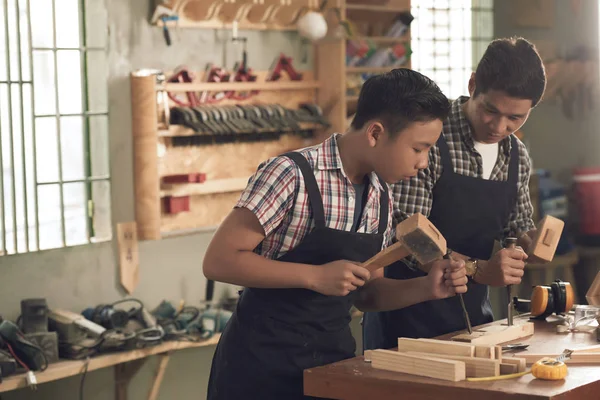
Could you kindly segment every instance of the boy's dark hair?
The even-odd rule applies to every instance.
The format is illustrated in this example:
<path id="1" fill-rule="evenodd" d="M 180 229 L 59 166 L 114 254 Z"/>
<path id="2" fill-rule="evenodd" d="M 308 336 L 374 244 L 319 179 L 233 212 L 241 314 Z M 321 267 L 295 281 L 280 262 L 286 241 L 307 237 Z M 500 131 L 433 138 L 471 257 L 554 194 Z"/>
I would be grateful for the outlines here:
<path id="1" fill-rule="evenodd" d="M 502 91 L 512 97 L 523 99 L 531 99 L 533 108 L 537 105 L 545 91 L 546 81 L 545 69 L 541 57 L 532 43 L 521 37 L 497 39 L 491 42 L 478 65 L 475 74 L 475 82 L 476 86 L 474 94 L 475 98 L 479 93 L 485 93 L 490 90 Z"/>
<path id="2" fill-rule="evenodd" d="M 352 129 L 361 129 L 368 121 L 379 120 L 392 138 L 411 124 L 415 122 L 427 122 L 439 119 L 443 121 L 447 117 L 450 110 L 450 102 L 437 85 L 429 78 L 414 70 L 399 68 L 382 74 L 371 77 L 364 82 L 359 95 L 356 113 L 351 124 Z"/>

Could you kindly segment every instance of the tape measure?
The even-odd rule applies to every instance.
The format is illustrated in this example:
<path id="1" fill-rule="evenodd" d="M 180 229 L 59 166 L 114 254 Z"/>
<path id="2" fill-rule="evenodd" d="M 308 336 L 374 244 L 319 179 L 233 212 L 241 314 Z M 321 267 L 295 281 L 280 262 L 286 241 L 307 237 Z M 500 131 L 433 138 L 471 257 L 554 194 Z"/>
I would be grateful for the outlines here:
<path id="1" fill-rule="evenodd" d="M 544 380 L 561 380 L 566 377 L 568 370 L 564 360 L 570 357 L 573 351 L 569 350 L 565 350 L 561 355 L 555 358 L 545 357 L 533 364 L 531 368 L 531 372 L 534 377 Z"/>

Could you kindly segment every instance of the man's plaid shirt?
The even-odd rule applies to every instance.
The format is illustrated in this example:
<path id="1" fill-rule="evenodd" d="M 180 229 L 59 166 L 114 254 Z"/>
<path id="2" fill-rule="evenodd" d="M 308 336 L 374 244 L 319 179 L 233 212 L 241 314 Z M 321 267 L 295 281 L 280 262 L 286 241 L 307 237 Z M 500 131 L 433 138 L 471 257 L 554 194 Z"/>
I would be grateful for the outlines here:
<path id="1" fill-rule="evenodd" d="M 300 244 L 314 226 L 314 221 L 302 174 L 298 166 L 289 158 L 280 156 L 268 160 L 262 163 L 255 174 L 251 177 L 236 206 L 247 208 L 255 214 L 264 230 L 266 237 L 254 251 L 270 259 L 277 259 Z M 355 203 L 355 191 L 353 185 L 344 172 L 336 138 L 340 135 L 334 134 L 320 144 L 303 149 L 299 151 L 307 160 L 314 172 L 323 201 L 326 226 L 335 230 L 352 231 Z M 368 198 L 363 207 L 363 211 L 357 232 L 368 233 L 377 233 L 380 214 L 380 196 L 383 188 L 375 173 L 371 172 L 369 176 Z M 392 201 L 390 192 L 388 223 L 381 248 L 387 247 L 392 241 Z"/>
<path id="2" fill-rule="evenodd" d="M 413 214 L 419 212 L 428 217 L 432 206 L 433 198 L 433 189 L 437 181 L 442 175 L 442 163 L 439 149 L 436 144 L 429 152 L 429 167 L 420 171 L 416 177 L 392 185 L 394 204 L 394 226 Z M 451 112 L 444 124 L 442 133 L 448 145 L 455 173 L 472 177 L 483 178 L 483 168 L 481 155 L 475 150 L 471 128 L 461 106 L 469 97 L 460 97 L 452 103 Z M 531 170 L 531 161 L 525 146 L 521 141 L 517 139 L 519 150 L 519 169 L 517 199 L 516 204 L 510 215 L 508 223 L 504 230 L 502 239 L 508 236 L 517 236 L 535 227 L 532 217 L 533 211 L 529 191 L 529 181 Z M 504 181 L 508 180 L 508 174 L 511 146 L 511 140 L 509 136 L 499 143 L 499 155 L 489 180 Z M 406 263 L 411 267 L 415 266 L 413 259 Z"/>

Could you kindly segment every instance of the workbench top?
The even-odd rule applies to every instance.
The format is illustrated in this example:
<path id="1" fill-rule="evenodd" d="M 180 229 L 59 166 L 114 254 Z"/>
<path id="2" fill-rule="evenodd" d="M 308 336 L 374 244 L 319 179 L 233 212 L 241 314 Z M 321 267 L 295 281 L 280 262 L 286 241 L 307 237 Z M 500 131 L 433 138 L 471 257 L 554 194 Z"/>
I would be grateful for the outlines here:
<path id="1" fill-rule="evenodd" d="M 543 381 L 535 378 L 530 374 L 515 379 L 481 382 L 471 382 L 467 381 L 453 382 L 371 368 L 371 364 L 364 361 L 364 357 L 360 356 L 351 359 L 304 371 L 304 389 L 306 395 L 335 399 L 354 400 L 375 399 L 379 400 L 394 399 L 414 399 L 475 400 L 479 399 L 492 400 L 534 400 L 548 399 L 575 400 L 600 399 L 600 366 L 568 365 L 568 377 L 562 381 Z M 579 333 L 557 334 L 555 326 L 558 322 L 549 317 L 547 321 L 535 321 L 535 332 L 533 336 L 516 341 L 530 345 L 526 351 L 504 352 L 504 355 L 518 357 L 526 353 L 539 354 L 543 353 L 559 355 L 565 348 L 574 349 L 597 344 L 595 334 Z M 461 332 L 440 336 L 439 339 L 447 339 Z M 506 319 L 491 324 L 506 323 Z"/>

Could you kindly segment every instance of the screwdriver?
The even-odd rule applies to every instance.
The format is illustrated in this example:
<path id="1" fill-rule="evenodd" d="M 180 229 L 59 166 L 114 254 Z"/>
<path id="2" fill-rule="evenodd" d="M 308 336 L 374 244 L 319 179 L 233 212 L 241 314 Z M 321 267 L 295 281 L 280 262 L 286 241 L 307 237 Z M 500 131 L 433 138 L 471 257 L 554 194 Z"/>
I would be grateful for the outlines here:
<path id="1" fill-rule="evenodd" d="M 471 333 L 472 335 L 472 328 L 469 315 L 467 310 L 466 307 L 462 293 L 458 294 L 458 295 L 463 313 L 463 315 L 467 329 L 470 335 Z M 447 253 L 445 254 L 443 258 L 446 259 L 450 259 L 450 255 L 452 252 L 452 250 L 448 249 Z"/>

